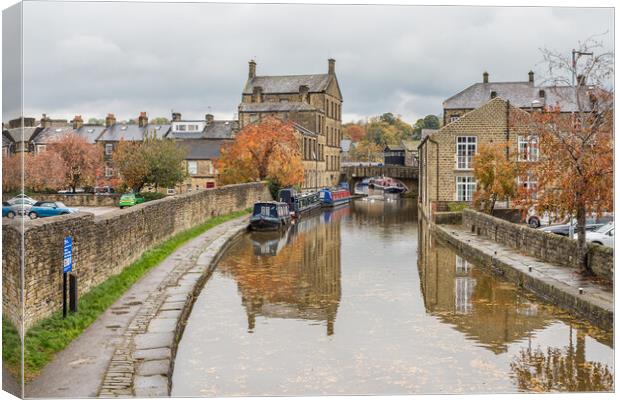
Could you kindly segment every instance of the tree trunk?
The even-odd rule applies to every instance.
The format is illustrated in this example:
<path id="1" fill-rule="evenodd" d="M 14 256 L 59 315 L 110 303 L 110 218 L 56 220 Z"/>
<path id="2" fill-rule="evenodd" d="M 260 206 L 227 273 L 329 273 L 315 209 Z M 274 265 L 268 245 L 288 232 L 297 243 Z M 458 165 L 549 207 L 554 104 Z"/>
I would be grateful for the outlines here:
<path id="1" fill-rule="evenodd" d="M 577 223 L 576 227 L 577 233 L 577 255 L 579 263 L 579 271 L 584 274 L 589 272 L 589 269 L 587 265 L 587 257 L 588 247 L 586 241 L 586 209 L 585 204 L 580 202 L 577 207 Z"/>

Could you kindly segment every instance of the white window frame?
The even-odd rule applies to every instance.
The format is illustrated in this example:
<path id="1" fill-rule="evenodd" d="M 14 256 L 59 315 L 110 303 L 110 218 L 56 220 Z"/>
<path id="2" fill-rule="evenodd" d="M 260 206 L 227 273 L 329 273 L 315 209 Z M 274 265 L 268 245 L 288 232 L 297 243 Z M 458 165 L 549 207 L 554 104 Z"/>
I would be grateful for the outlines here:
<path id="1" fill-rule="evenodd" d="M 106 155 L 110 155 L 112 154 L 114 145 L 111 143 L 106 143 L 105 146 L 105 153 Z"/>
<path id="2" fill-rule="evenodd" d="M 476 189 L 476 182 L 475 177 L 471 176 L 456 176 L 456 188 L 455 199 L 456 201 L 471 202 L 473 198 L 473 194 Z"/>
<path id="3" fill-rule="evenodd" d="M 114 171 L 112 167 L 106 166 L 105 167 L 105 177 L 108 178 L 112 177 L 113 175 L 113 171 Z"/>
<path id="4" fill-rule="evenodd" d="M 456 155 L 455 153 L 456 169 L 459 170 L 469 170 L 473 169 L 473 158 L 477 151 L 477 136 L 457 136 L 456 139 Z"/>
<path id="5" fill-rule="evenodd" d="M 517 178 L 517 183 L 519 187 L 523 186 L 529 191 L 531 191 L 531 195 L 533 199 L 537 199 L 537 179 L 530 173 L 526 173 L 525 178 L 526 179 L 522 179 L 520 175 Z"/>
<path id="6" fill-rule="evenodd" d="M 451 123 L 456 121 L 461 117 L 458 115 L 452 115 L 451 117 L 450 115 L 449 122 Z"/>
<path id="7" fill-rule="evenodd" d="M 539 157 L 539 146 L 538 137 L 534 136 L 524 136 L 520 135 L 518 138 L 518 161 L 538 161 Z"/>
<path id="8" fill-rule="evenodd" d="M 36 147 L 36 152 L 37 154 L 42 152 L 46 151 L 46 145 L 44 144 L 37 144 Z"/>
<path id="9" fill-rule="evenodd" d="M 197 161 L 187 161 L 187 168 L 188 174 L 192 175 L 196 175 L 198 172 L 198 166 Z"/>

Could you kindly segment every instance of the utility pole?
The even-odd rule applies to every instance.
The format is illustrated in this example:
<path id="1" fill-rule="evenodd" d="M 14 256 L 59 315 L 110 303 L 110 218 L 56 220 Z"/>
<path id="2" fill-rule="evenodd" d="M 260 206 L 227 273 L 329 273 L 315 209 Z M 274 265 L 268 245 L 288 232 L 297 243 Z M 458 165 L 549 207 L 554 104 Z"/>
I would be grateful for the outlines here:
<path id="1" fill-rule="evenodd" d="M 577 62 L 580 56 L 593 56 L 593 52 L 584 52 L 572 49 L 572 66 L 571 70 L 572 74 L 572 87 L 576 92 L 575 81 L 577 65 Z M 573 215 L 572 211 L 569 215 L 569 238 L 573 238 L 574 234 Z M 579 94 L 575 93 L 575 100 L 579 101 L 577 95 Z"/>

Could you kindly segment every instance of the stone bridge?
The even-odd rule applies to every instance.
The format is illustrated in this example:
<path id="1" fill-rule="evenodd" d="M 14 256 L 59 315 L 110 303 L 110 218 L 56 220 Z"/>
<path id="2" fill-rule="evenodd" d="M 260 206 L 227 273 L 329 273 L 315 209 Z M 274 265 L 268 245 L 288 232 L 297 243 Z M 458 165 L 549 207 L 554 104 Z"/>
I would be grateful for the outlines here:
<path id="1" fill-rule="evenodd" d="M 353 165 L 349 165 L 345 166 L 342 166 L 340 171 L 341 175 L 341 181 L 347 181 L 352 189 L 356 183 L 366 178 L 380 176 L 390 177 L 401 181 L 406 185 L 410 192 L 417 193 L 418 177 L 419 170 L 417 166 L 407 166 L 389 165 L 385 166 Z"/>

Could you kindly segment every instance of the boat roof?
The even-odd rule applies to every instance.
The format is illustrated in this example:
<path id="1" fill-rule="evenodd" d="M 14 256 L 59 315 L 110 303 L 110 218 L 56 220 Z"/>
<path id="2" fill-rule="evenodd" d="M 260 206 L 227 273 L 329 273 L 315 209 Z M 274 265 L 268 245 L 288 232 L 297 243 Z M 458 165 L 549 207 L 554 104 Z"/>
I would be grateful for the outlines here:
<path id="1" fill-rule="evenodd" d="M 283 205 L 288 206 L 285 202 L 271 201 L 258 201 L 260 202 L 255 202 L 254 205 L 261 204 L 278 205 Z"/>

